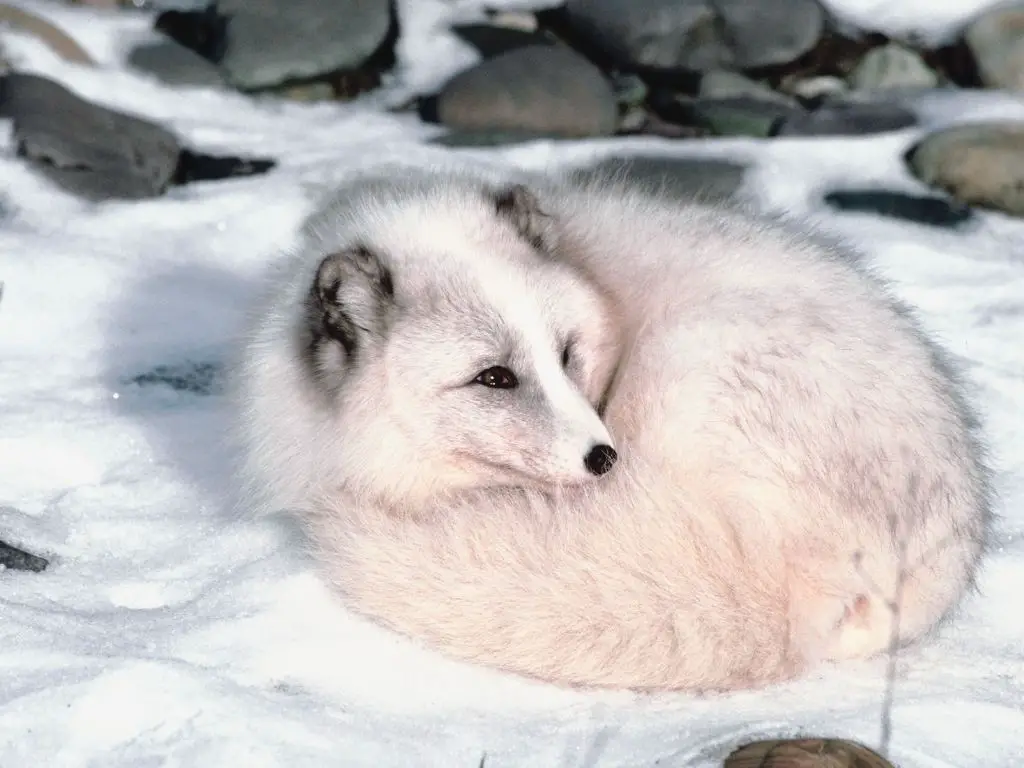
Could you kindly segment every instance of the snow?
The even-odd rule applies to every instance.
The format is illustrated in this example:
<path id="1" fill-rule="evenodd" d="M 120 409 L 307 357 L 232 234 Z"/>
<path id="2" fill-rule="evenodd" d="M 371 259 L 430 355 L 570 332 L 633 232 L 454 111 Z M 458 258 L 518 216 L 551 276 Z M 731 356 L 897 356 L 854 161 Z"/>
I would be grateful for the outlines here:
<path id="1" fill-rule="evenodd" d="M 65 64 L 34 39 L 4 32 L 4 46 L 19 69 L 51 76 L 89 99 L 160 121 L 202 151 L 276 156 L 281 166 L 266 176 L 192 185 L 151 201 L 86 204 L 52 187 L 16 157 L 4 123 L 0 173 L 0 537 L 52 559 L 45 573 L 0 573 L 0 765 L 126 768 L 144 766 L 477 766 L 485 753 L 489 768 L 520 766 L 715 766 L 739 742 L 798 734 L 846 737 L 878 745 L 885 688 L 885 659 L 828 669 L 778 689 L 707 698 L 569 692 L 449 660 L 347 614 L 315 576 L 292 523 L 281 519 L 252 520 L 230 514 L 227 457 L 221 441 L 228 413 L 215 384 L 192 393 L 144 381 L 159 365 L 201 380 L 205 365 L 223 361 L 260 268 L 289 240 L 317 197 L 360 162 L 402 158 L 419 163 L 457 155 L 473 161 L 541 168 L 626 153 L 732 158 L 751 164 L 742 192 L 768 209 L 806 216 L 860 244 L 935 333 L 965 360 L 988 426 L 998 473 L 1000 538 L 982 579 L 982 594 L 933 640 L 899 656 L 892 714 L 891 758 L 903 768 L 1019 765 L 1024 756 L 1024 615 L 1017 608 L 1024 581 L 1024 223 L 990 212 L 956 232 L 824 210 L 820 194 L 836 185 L 924 191 L 901 167 L 900 156 L 921 131 L 853 139 L 679 142 L 634 138 L 455 152 L 423 144 L 437 129 L 380 109 L 380 104 L 417 88 L 399 79 L 387 92 L 347 105 L 289 104 L 208 89 L 170 88 L 122 66 L 126 45 L 145 31 L 141 18 L 18 1 L 66 23 L 103 66 L 96 70 Z M 932 96 L 918 105 L 929 126 L 1022 113 L 1022 104 L 998 93 L 972 98 Z M 419 71 L 424 84 L 453 65 L 425 37 L 444 10 L 436 1 L 413 8 L 420 21 L 407 25 L 402 75 Z"/>
<path id="2" fill-rule="evenodd" d="M 820 0 L 821 4 L 838 23 L 860 30 L 883 33 L 896 39 L 913 40 L 933 46 L 939 46 L 953 42 L 962 32 L 965 26 L 981 13 L 992 8 L 1009 4 L 1003 0 Z"/>

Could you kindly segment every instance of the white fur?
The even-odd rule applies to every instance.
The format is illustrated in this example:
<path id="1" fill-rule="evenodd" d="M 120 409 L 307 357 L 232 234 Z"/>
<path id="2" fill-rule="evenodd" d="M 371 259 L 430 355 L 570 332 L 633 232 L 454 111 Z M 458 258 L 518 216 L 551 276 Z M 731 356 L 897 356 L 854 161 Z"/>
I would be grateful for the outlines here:
<path id="1" fill-rule="evenodd" d="M 887 648 L 898 615 L 900 643 L 918 639 L 938 624 L 971 586 L 989 526 L 989 482 L 970 413 L 939 352 L 881 286 L 838 247 L 737 211 L 680 203 L 612 180 L 536 179 L 529 183 L 545 215 L 532 219 L 552 256 L 539 255 L 485 203 L 479 179 L 466 171 L 389 176 L 385 169 L 378 181 L 344 188 L 310 223 L 304 247 L 269 279 L 236 379 L 248 503 L 258 510 L 293 509 L 307 526 L 326 577 L 351 608 L 455 656 L 554 682 L 640 689 L 730 689 L 780 681 L 822 661 L 869 656 Z M 325 393 L 298 361 L 295 342 L 300 303 L 324 254 L 355 241 L 366 242 L 391 265 L 397 289 L 389 327 L 352 362 L 332 350 L 337 389 Z M 516 355 L 533 386 L 531 398 L 492 400 L 478 388 L 441 390 L 441 381 L 456 382 L 462 359 L 495 343 L 479 320 L 491 311 L 517 339 Z M 620 459 L 599 479 L 584 472 L 579 458 L 594 441 L 614 443 Z M 580 364 L 567 374 L 559 367 L 559 328 L 582 334 Z M 607 394 L 603 422 L 593 408 Z M 506 402 L 516 418 L 501 417 Z"/>

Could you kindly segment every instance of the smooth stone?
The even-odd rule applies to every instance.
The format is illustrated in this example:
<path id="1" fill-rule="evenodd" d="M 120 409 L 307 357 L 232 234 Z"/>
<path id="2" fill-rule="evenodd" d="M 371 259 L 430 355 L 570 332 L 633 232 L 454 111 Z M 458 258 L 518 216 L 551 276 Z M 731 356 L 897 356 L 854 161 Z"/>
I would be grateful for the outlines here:
<path id="1" fill-rule="evenodd" d="M 899 105 L 887 102 L 868 103 L 852 102 L 827 102 L 814 110 L 795 115 L 785 120 L 779 128 L 777 136 L 819 136 L 866 135 L 901 130 L 916 125 L 917 119 L 914 113 Z"/>
<path id="2" fill-rule="evenodd" d="M 925 183 L 944 190 L 964 203 L 1003 211 L 1018 216 L 1024 216 L 1024 122 L 994 122 L 964 125 L 938 131 L 927 136 L 907 152 L 906 161 L 915 176 Z"/>
<path id="3" fill-rule="evenodd" d="M 925 225 L 949 228 L 955 228 L 971 220 L 975 216 L 970 208 L 954 200 L 931 196 L 914 195 L 902 192 L 876 189 L 842 189 L 829 192 L 823 197 L 826 203 L 835 210 L 864 213 L 873 213 L 888 217 Z"/>
<path id="4" fill-rule="evenodd" d="M 815 0 L 671 0 L 568 0 L 565 8 L 569 25 L 621 64 L 667 70 L 746 69 L 790 63 L 811 49 L 818 41 L 824 29 L 824 12 Z"/>
<path id="5" fill-rule="evenodd" d="M 611 85 L 598 68 L 566 46 L 558 45 L 519 48 L 482 62 L 454 76 L 441 90 L 436 101 L 438 121 L 450 128 L 466 131 L 528 131 L 576 137 L 609 135 L 615 132 L 618 122 L 618 107 Z"/>
<path id="6" fill-rule="evenodd" d="M 796 106 L 793 99 L 774 90 L 768 85 L 751 79 L 739 73 L 726 70 L 713 70 L 703 74 L 700 84 L 699 95 L 702 99 L 717 99 L 744 98 L 759 99 L 779 102 Z"/>
<path id="7" fill-rule="evenodd" d="M 965 42 L 973 55 L 982 81 L 986 86 L 1016 91 L 1024 90 L 1024 3 L 1019 2 L 985 11 L 969 25 L 964 35 Z"/>
<path id="8" fill-rule="evenodd" d="M 895 88 L 935 88 L 939 82 L 938 75 L 928 67 L 917 53 L 895 43 L 890 43 L 868 51 L 850 74 L 849 81 L 854 88 L 864 91 L 871 91 Z"/>
<path id="9" fill-rule="evenodd" d="M 655 90 L 649 101 L 651 109 L 661 118 L 677 125 L 698 127 L 717 136 L 743 136 L 763 138 L 775 135 L 783 122 L 804 112 L 800 106 L 758 98 L 740 97 L 717 99 L 694 98 L 666 91 Z"/>
<path id="10" fill-rule="evenodd" d="M 128 56 L 128 62 L 131 66 L 153 75 L 162 82 L 172 85 L 201 86 L 224 86 L 224 79 L 215 65 L 192 50 L 170 39 L 145 44 L 132 50 Z"/>
<path id="11" fill-rule="evenodd" d="M 5 77 L 1 115 L 13 119 L 13 136 L 19 155 L 30 160 L 37 170 L 74 193 L 93 200 L 149 198 L 162 194 L 171 183 L 181 154 L 181 146 L 171 132 L 149 121 L 88 102 L 58 83 L 41 76 L 22 73 L 11 73 Z"/>
<path id="12" fill-rule="evenodd" d="M 387 37 L 392 19 L 390 2 L 385 0 L 222 0 L 217 7 L 219 12 L 229 17 L 226 35 L 227 47 L 220 64 L 228 81 L 238 89 L 249 90 L 272 87 L 293 80 L 302 80 L 337 71 L 358 68 L 380 47 Z"/>

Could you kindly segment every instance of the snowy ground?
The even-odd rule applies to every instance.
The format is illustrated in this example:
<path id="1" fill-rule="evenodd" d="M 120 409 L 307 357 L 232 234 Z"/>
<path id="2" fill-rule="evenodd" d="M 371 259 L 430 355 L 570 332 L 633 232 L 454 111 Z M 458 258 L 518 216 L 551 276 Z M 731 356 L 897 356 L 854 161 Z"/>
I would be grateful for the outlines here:
<path id="1" fill-rule="evenodd" d="M 143 27 L 78 13 L 75 32 L 107 68 L 93 71 L 65 65 L 32 40 L 6 38 L 20 68 L 57 78 L 87 98 L 160 120 L 198 149 L 279 157 L 281 166 L 268 176 L 187 187 L 156 201 L 86 205 L 53 189 L 13 156 L 5 126 L 0 157 L 0 361 L 0 536 L 52 558 L 45 574 L 0 573 L 0 765 L 124 768 L 146 766 L 477 766 L 485 752 L 489 768 L 520 766 L 715 766 L 740 741 L 798 733 L 847 737 L 878 744 L 885 661 L 834 669 L 782 689 L 711 699 L 576 694 L 457 664 L 347 615 L 317 581 L 287 522 L 234 520 L 225 514 L 224 404 L 219 396 L 130 382 L 161 365 L 184 372 L 222 359 L 258 269 L 287 241 L 316 196 L 360 158 L 432 157 L 421 143 L 434 129 L 360 105 L 279 104 L 205 90 L 169 89 L 119 68 L 121 45 Z M 864 139 L 676 143 L 636 139 L 466 152 L 465 156 L 535 168 L 626 152 L 729 156 L 752 164 L 745 191 L 768 208 L 809 215 L 860 243 L 953 351 L 967 359 L 994 447 L 1000 493 L 1000 542 L 982 581 L 983 594 L 936 640 L 901 657 L 893 711 L 892 758 L 904 768 L 1020 765 L 1024 760 L 1024 614 L 1019 609 L 1024 577 L 1024 223 L 991 214 L 958 233 L 823 211 L 820 191 L 836 184 L 920 190 L 898 163 L 916 131 Z M 990 94 L 969 101 L 933 99 L 921 107 L 930 124 L 998 115 L 1024 117 L 1024 105 Z M 405 42 L 412 61 L 430 46 Z"/>

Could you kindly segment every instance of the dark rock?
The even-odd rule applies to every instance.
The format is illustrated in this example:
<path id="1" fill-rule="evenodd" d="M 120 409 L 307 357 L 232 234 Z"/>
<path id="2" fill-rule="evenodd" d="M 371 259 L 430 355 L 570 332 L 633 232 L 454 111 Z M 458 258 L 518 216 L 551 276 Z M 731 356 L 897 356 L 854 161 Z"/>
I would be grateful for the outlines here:
<path id="1" fill-rule="evenodd" d="M 693 98 L 665 91 L 654 91 L 648 103 L 658 116 L 677 124 L 698 127 L 703 133 L 721 136 L 738 136 L 767 137 L 776 135 L 781 125 L 788 119 L 801 116 L 804 111 L 799 106 L 756 98 L 742 97 L 715 99 Z"/>
<path id="2" fill-rule="evenodd" d="M 621 65 L 666 70 L 747 69 L 790 63 L 811 49 L 820 37 L 824 26 L 824 12 L 814 0 L 618 0 L 567 0 L 566 13 L 570 24 Z"/>
<path id="3" fill-rule="evenodd" d="M 998 6 L 984 12 L 970 24 L 965 33 L 964 38 L 976 61 L 978 71 L 984 84 L 991 87 L 1017 91 L 1024 90 L 1024 3 L 1018 2 Z"/>
<path id="4" fill-rule="evenodd" d="M 618 122 L 618 110 L 613 89 L 600 70 L 569 48 L 560 45 L 519 48 L 483 62 L 454 76 L 443 88 L 437 99 L 439 121 L 450 128 L 473 131 L 529 131 L 565 136 L 594 136 L 614 134 Z"/>
<path id="5" fill-rule="evenodd" d="M 47 560 L 8 544 L 0 540 L 0 567 L 16 570 L 42 572 L 49 564 Z"/>
<path id="6" fill-rule="evenodd" d="M 1004 211 L 1017 216 L 1024 216 L 1024 122 L 1000 122 L 967 124 L 937 131 L 927 136 L 908 151 L 905 160 L 915 176 L 925 183 L 943 189 L 963 203 Z"/>
<path id="7" fill-rule="evenodd" d="M 186 149 L 181 151 L 180 160 L 175 172 L 173 182 L 178 185 L 202 181 L 211 181 L 262 174 L 271 170 L 277 165 L 275 160 L 260 158 L 242 158 L 227 156 L 214 156 Z"/>
<path id="8" fill-rule="evenodd" d="M 473 47 L 484 58 L 493 58 L 509 51 L 533 45 L 551 45 L 554 41 L 544 33 L 488 24 L 465 24 L 453 26 L 452 31 L 462 40 Z"/>
<path id="9" fill-rule="evenodd" d="M 392 5 L 390 0 L 229 0 L 222 0 L 218 9 L 230 19 L 227 29 L 227 48 L 220 63 L 228 82 L 241 89 L 250 90 L 272 87 L 288 81 L 307 79 L 332 72 L 357 68 L 369 59 L 387 39 L 392 27 Z"/>
<path id="10" fill-rule="evenodd" d="M 227 30 L 228 18 L 217 11 L 216 3 L 212 3 L 202 10 L 170 10 L 159 14 L 155 21 L 155 28 L 183 46 L 195 52 L 212 63 L 219 63 L 224 56 L 227 46 Z"/>
<path id="11" fill-rule="evenodd" d="M 906 129 L 917 124 L 915 113 L 894 103 L 884 102 L 835 102 L 823 104 L 813 111 L 800 113 L 788 118 L 780 125 L 777 136 L 809 136 L 864 135 Z"/>
<path id="12" fill-rule="evenodd" d="M 717 159 L 664 157 L 636 155 L 605 158 L 593 166 L 578 171 L 584 178 L 591 176 L 622 175 L 632 183 L 659 190 L 663 193 L 684 200 L 725 201 L 733 198 L 743 181 L 747 168 L 741 164 Z"/>
<path id="13" fill-rule="evenodd" d="M 153 197 L 162 194 L 171 182 L 178 162 L 181 147 L 172 133 L 148 121 L 87 102 L 52 80 L 32 74 L 12 73 L 6 77 L 0 107 L 0 115 L 13 118 L 13 134 L 18 154 L 30 160 L 37 169 L 60 185 L 82 196 L 96 200 L 115 198 L 131 199 Z"/>
<path id="14" fill-rule="evenodd" d="M 151 370 L 132 377 L 128 382 L 141 387 L 159 386 L 168 387 L 174 391 L 200 395 L 211 395 L 221 392 L 222 365 L 211 362 L 187 362 L 173 365 L 160 365 Z"/>
<path id="15" fill-rule="evenodd" d="M 923 196 L 887 190 L 862 189 L 860 190 L 834 190 L 825 195 L 824 200 L 832 208 L 842 211 L 872 213 L 925 225 L 949 228 L 954 228 L 972 219 L 974 215 L 970 208 L 956 201 L 932 196 Z"/>
<path id="16" fill-rule="evenodd" d="M 154 75 L 160 80 L 171 85 L 218 86 L 225 84 L 223 78 L 214 64 L 191 49 L 187 48 L 172 40 L 144 44 L 131 51 L 128 56 L 128 62 L 131 66 Z"/>

